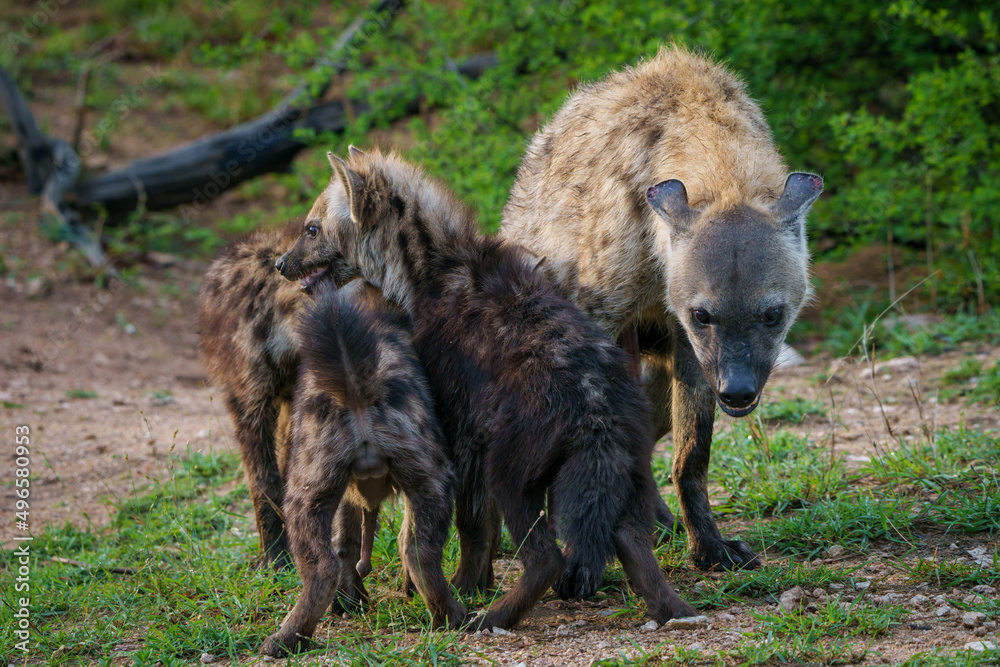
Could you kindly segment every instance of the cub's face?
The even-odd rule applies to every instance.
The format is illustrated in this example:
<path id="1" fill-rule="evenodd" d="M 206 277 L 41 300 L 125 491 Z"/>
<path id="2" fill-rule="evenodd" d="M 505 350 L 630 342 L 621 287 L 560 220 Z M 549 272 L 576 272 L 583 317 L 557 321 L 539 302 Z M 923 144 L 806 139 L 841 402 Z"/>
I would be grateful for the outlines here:
<path id="1" fill-rule="evenodd" d="M 318 197 L 303 224 L 302 233 L 290 249 L 276 261 L 276 268 L 287 280 L 300 280 L 302 291 L 309 291 L 320 278 L 331 277 L 340 285 L 358 275 L 357 269 L 343 251 L 352 246 L 356 232 L 356 226 L 351 221 L 342 186 L 335 178 Z"/>
<path id="2" fill-rule="evenodd" d="M 679 180 L 666 181 L 650 188 L 646 199 L 668 226 L 669 249 L 665 267 L 668 289 L 665 298 L 668 309 L 675 314 L 688 337 L 699 364 L 723 411 L 734 417 L 748 416 L 758 405 L 762 389 L 781 350 L 785 336 L 809 295 L 808 260 L 804 224 L 805 213 L 822 190 L 822 179 L 810 174 L 791 174 L 786 182 L 785 192 L 770 210 L 760 211 L 744 205 L 724 212 L 703 212 L 688 206 L 686 192 Z"/>

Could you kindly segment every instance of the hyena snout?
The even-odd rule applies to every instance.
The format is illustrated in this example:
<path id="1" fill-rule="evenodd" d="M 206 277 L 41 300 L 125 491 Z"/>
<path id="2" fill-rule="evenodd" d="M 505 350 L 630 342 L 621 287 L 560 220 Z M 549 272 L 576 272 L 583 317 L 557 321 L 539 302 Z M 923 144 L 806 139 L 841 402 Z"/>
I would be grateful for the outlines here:
<path id="1" fill-rule="evenodd" d="M 718 395 L 720 401 L 727 407 L 735 409 L 743 409 L 752 404 L 758 395 L 755 376 L 747 370 L 738 370 L 727 374 L 721 379 Z"/>

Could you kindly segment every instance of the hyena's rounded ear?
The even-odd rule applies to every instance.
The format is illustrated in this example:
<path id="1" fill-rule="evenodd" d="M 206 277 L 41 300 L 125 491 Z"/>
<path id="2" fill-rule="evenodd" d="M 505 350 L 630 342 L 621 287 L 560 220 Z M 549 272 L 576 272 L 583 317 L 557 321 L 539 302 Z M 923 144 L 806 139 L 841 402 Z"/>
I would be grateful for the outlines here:
<path id="1" fill-rule="evenodd" d="M 799 235 L 804 231 L 804 216 L 813 202 L 818 198 L 823 189 L 823 179 L 819 176 L 811 173 L 795 172 L 787 177 L 784 190 L 777 202 L 772 206 L 772 210 L 784 228 Z"/>
<path id="2" fill-rule="evenodd" d="M 649 204 L 665 221 L 678 228 L 686 228 L 696 215 L 696 211 L 689 205 L 685 185 L 678 179 L 669 179 L 648 188 L 646 192 L 646 199 Z"/>
<path id="3" fill-rule="evenodd" d="M 350 158 L 357 158 L 366 155 L 366 152 L 358 148 L 351 144 L 348 149 Z"/>
<path id="4" fill-rule="evenodd" d="M 363 218 L 361 208 L 362 196 L 364 181 L 355 171 L 350 168 L 344 160 L 328 151 L 327 156 L 333 170 L 333 177 L 339 180 L 347 193 L 352 220 L 359 225 Z"/>

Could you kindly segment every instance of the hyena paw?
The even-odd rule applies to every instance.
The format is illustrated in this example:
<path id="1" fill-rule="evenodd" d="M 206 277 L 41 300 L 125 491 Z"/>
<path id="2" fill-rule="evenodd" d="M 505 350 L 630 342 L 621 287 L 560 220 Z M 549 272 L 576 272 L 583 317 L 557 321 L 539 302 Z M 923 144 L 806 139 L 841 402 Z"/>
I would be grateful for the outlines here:
<path id="1" fill-rule="evenodd" d="M 492 584 L 492 563 L 487 563 L 486 567 L 477 569 L 460 566 L 452 578 L 450 583 L 464 596 L 471 596 L 477 592 L 482 593 L 486 593 Z"/>
<path id="2" fill-rule="evenodd" d="M 560 578 L 553 587 L 558 595 L 564 599 L 593 597 L 603 582 L 604 576 L 603 567 L 598 568 L 590 567 L 577 563 L 571 563 L 567 565 Z"/>
<path id="3" fill-rule="evenodd" d="M 310 639 L 296 635 L 290 638 L 283 637 L 280 632 L 272 635 L 265 640 L 259 651 L 261 655 L 277 658 L 282 658 L 292 654 L 300 653 L 309 649 Z"/>
<path id="4" fill-rule="evenodd" d="M 746 544 L 738 540 L 722 540 L 693 548 L 691 554 L 695 566 L 706 571 L 735 570 L 744 570 L 755 569 L 760 566 L 760 561 L 754 551 Z"/>

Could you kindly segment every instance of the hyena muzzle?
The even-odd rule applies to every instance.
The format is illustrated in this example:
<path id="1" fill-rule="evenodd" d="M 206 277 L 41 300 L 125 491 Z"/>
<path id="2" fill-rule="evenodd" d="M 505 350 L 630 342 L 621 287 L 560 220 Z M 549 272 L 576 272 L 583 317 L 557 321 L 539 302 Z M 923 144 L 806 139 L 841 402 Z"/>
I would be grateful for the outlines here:
<path id="1" fill-rule="evenodd" d="M 606 561 L 617 555 L 632 583 L 644 596 L 650 616 L 659 622 L 696 613 L 668 585 L 652 552 L 653 513 L 658 496 L 650 466 L 653 443 L 648 402 L 627 370 L 625 353 L 575 306 L 560 295 L 536 266 L 538 261 L 511 244 L 479 235 L 475 219 L 447 190 L 395 156 L 352 150 L 349 164 L 331 156 L 335 175 L 305 222 L 303 235 L 284 257 L 285 266 L 308 266 L 333 248 L 390 299 L 402 305 L 412 319 L 415 348 L 423 361 L 458 478 L 457 521 L 462 550 L 458 578 L 478 580 L 489 565 L 488 498 L 497 502 L 525 569 L 520 581 L 477 621 L 476 626 L 508 628 L 515 625 L 553 583 L 563 595 L 592 596 L 602 581 Z M 544 512 L 547 494 L 566 547 L 561 554 Z"/>
<path id="2" fill-rule="evenodd" d="M 285 503 L 286 524 L 293 554 L 303 582 L 302 595 L 279 629 L 260 649 L 272 657 L 305 650 L 320 618 L 340 589 L 367 598 L 361 579 L 368 573 L 377 514 L 381 502 L 398 490 L 405 497 L 405 514 L 398 538 L 405 586 L 413 584 L 425 600 L 436 627 L 460 627 L 466 620 L 466 609 L 454 599 L 442 572 L 442 555 L 450 524 L 455 481 L 423 370 L 412 347 L 408 316 L 385 301 L 378 290 L 359 279 L 336 291 L 328 281 L 317 288 L 315 305 L 309 309 L 300 327 L 302 365 L 292 409 L 291 445 Z M 339 548 L 331 546 L 331 526 L 336 522 Z"/>

